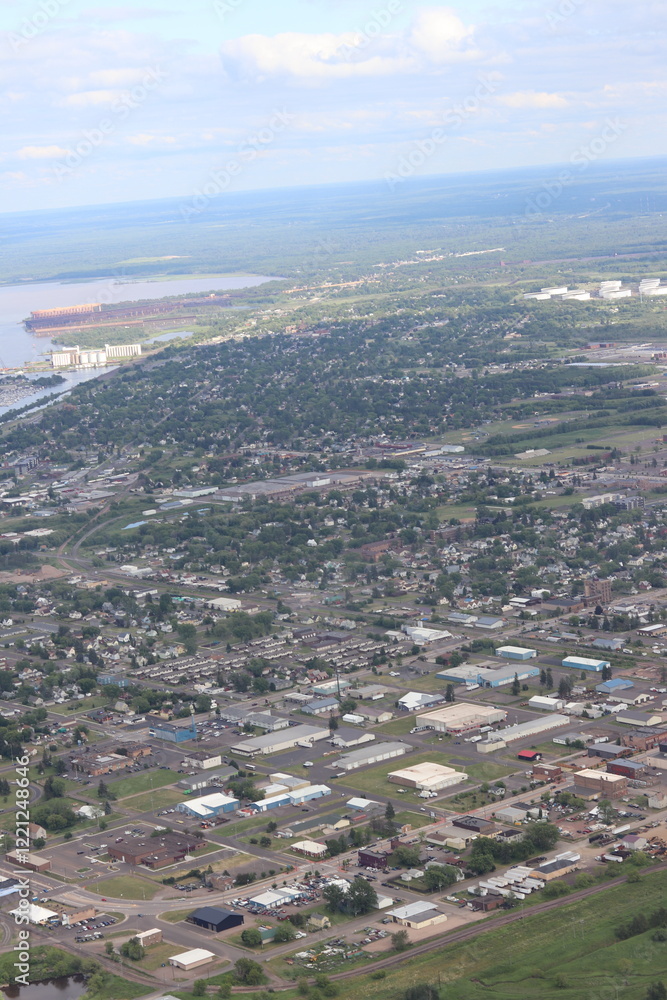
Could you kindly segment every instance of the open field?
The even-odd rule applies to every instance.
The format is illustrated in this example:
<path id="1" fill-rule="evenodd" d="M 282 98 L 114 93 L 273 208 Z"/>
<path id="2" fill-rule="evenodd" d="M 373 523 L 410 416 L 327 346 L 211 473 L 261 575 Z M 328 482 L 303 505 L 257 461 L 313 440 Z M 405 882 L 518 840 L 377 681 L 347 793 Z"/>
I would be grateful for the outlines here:
<path id="1" fill-rule="evenodd" d="M 120 799 L 163 786 L 175 783 L 179 776 L 170 770 L 151 769 L 122 779 L 109 786 L 118 799 Z"/>
<path id="2" fill-rule="evenodd" d="M 607 999 L 643 1000 L 649 983 L 667 978 L 667 948 L 665 942 L 652 942 L 652 931 L 617 943 L 613 933 L 615 927 L 640 913 L 648 913 L 663 905 L 667 876 L 667 871 L 642 876 L 642 882 L 613 887 L 582 900 L 561 906 L 547 913 L 529 916 L 530 924 L 518 935 L 516 923 L 496 929 L 488 925 L 471 941 L 447 945 L 445 937 L 434 951 L 410 959 L 408 952 L 403 962 L 388 969 L 386 979 L 373 980 L 370 975 L 358 974 L 352 980 L 340 980 L 341 1000 L 396 1000 L 407 987 L 420 983 L 439 984 L 441 1000 L 554 1000 L 565 997 L 575 1000 Z M 556 986 L 556 978 L 560 974 L 567 986 Z"/>
<path id="3" fill-rule="evenodd" d="M 90 886 L 90 890 L 102 896 L 114 898 L 137 899 L 145 900 L 152 899 L 161 886 L 139 876 L 131 875 L 118 875 L 94 884 Z"/>
<path id="4" fill-rule="evenodd" d="M 186 919 L 198 907 L 197 906 L 186 909 L 167 911 L 159 915 L 159 919 L 172 923 L 176 923 Z"/>
<path id="5" fill-rule="evenodd" d="M 513 772 L 516 768 L 488 761 L 484 761 L 453 765 L 452 760 L 454 756 L 435 749 L 432 751 L 416 754 L 409 754 L 404 757 L 394 758 L 371 768 L 361 771 L 351 771 L 345 778 L 345 782 L 352 787 L 370 794 L 381 794 L 395 796 L 401 786 L 388 782 L 387 775 L 394 771 L 428 761 L 434 762 L 464 770 L 474 779 L 485 781 L 496 780 Z M 416 791 L 408 789 L 404 796 L 417 799 Z"/>
<path id="6" fill-rule="evenodd" d="M 178 802 L 183 801 L 184 797 L 182 791 L 168 788 L 161 788 L 145 792 L 135 796 L 129 797 L 125 797 L 123 801 L 123 807 L 141 812 L 149 810 L 162 809 L 172 806 Z"/>

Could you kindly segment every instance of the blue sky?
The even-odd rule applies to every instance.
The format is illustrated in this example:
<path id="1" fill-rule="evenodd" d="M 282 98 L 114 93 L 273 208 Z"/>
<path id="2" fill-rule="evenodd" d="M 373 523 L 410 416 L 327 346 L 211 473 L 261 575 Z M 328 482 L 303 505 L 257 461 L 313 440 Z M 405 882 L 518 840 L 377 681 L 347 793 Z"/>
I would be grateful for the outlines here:
<path id="1" fill-rule="evenodd" d="M 0 212 L 171 196 L 196 199 L 231 190 L 388 178 L 398 183 L 406 176 L 665 154 L 667 150 L 667 5 L 661 0 L 469 0 L 445 4 L 407 0 L 136 0 L 102 3 L 87 0 L 4 0 L 0 7 Z"/>

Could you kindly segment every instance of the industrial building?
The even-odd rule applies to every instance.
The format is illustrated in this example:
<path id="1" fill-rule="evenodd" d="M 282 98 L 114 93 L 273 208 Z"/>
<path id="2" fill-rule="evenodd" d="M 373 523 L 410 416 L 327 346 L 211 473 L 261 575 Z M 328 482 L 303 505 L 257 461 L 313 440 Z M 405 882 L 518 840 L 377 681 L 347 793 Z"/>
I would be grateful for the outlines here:
<path id="1" fill-rule="evenodd" d="M 193 800 L 182 801 L 175 806 L 179 812 L 201 819 L 205 819 L 234 811 L 239 808 L 240 803 L 238 799 L 219 792 L 215 792 Z"/>
<path id="2" fill-rule="evenodd" d="M 227 783 L 229 779 L 238 775 L 237 770 L 230 766 L 226 766 L 213 771 L 191 775 L 184 775 L 177 783 L 177 787 L 187 792 L 191 792 L 223 785 Z"/>
<path id="3" fill-rule="evenodd" d="M 149 730 L 149 735 L 155 738 L 176 743 L 180 743 L 197 739 L 196 727 L 193 720 L 189 725 L 183 726 L 179 726 L 169 722 L 160 720 L 154 722 Z"/>
<path id="4" fill-rule="evenodd" d="M 462 771 L 432 762 L 425 762 L 420 764 L 390 772 L 387 777 L 389 782 L 415 789 L 435 792 L 452 786 L 467 780 L 468 775 Z"/>
<path id="5" fill-rule="evenodd" d="M 272 754 L 291 749 L 300 744 L 316 742 L 330 737 L 329 729 L 306 725 L 297 725 L 278 733 L 269 733 L 242 741 L 231 747 L 231 752 L 245 756 L 252 756 L 256 754 Z"/>
<path id="6" fill-rule="evenodd" d="M 344 749 L 362 745 L 366 743 L 375 741 L 376 737 L 374 733 L 349 727 L 340 727 L 333 733 L 331 741 L 332 745 Z"/>
<path id="7" fill-rule="evenodd" d="M 6 854 L 5 858 L 7 862 L 13 865 L 19 866 L 35 872 L 48 871 L 51 867 L 51 861 L 47 858 L 31 853 L 24 851 L 11 851 Z"/>
<path id="8" fill-rule="evenodd" d="M 585 769 L 574 774 L 574 790 L 576 795 L 589 799 L 595 796 L 601 796 L 608 799 L 618 799 L 627 793 L 627 779 L 624 775 L 609 773 L 592 769 Z"/>
<path id="9" fill-rule="evenodd" d="M 663 724 L 663 716 L 655 712 L 648 713 L 632 710 L 622 710 L 616 714 L 616 721 L 636 727 L 651 727 Z"/>
<path id="10" fill-rule="evenodd" d="M 537 650 L 528 648 L 509 646 L 503 646 L 496 649 L 496 655 L 508 659 L 520 661 L 526 661 L 537 657 Z"/>
<path id="11" fill-rule="evenodd" d="M 157 928 L 150 928 L 135 935 L 142 946 L 147 947 L 154 944 L 160 943 L 162 940 L 163 934 L 161 929 Z"/>
<path id="12" fill-rule="evenodd" d="M 599 660 L 571 655 L 562 659 L 561 664 L 564 667 L 568 667 L 579 670 L 598 672 L 602 672 L 602 670 L 611 666 L 610 661 L 604 660 Z"/>
<path id="13" fill-rule="evenodd" d="M 215 954 L 204 949 L 196 948 L 169 958 L 170 965 L 183 970 L 189 971 L 212 962 L 216 958 Z"/>
<path id="14" fill-rule="evenodd" d="M 460 733 L 502 721 L 506 718 L 506 712 L 498 708 L 481 704 L 472 704 L 459 702 L 419 716 L 417 721 L 419 725 L 430 726 L 438 732 Z"/>
<path id="15" fill-rule="evenodd" d="M 328 848 L 324 845 L 311 840 L 304 840 L 293 843 L 291 849 L 296 852 L 314 858 L 321 858 L 328 853 Z"/>
<path id="16" fill-rule="evenodd" d="M 524 681 L 540 675 L 540 669 L 534 666 L 520 665 L 517 661 L 516 665 L 481 666 L 467 665 L 451 668 L 444 668 L 435 675 L 440 679 L 455 683 L 475 684 L 483 687 L 496 688 L 511 685 L 515 680 Z"/>
<path id="17" fill-rule="evenodd" d="M 187 921 L 201 927 L 214 931 L 218 933 L 243 924 L 244 920 L 243 915 L 220 907 L 209 906 L 205 906 L 197 909 L 186 918 Z"/>
<path id="18" fill-rule="evenodd" d="M 447 920 L 447 915 L 439 911 L 432 905 L 426 902 L 415 902 L 389 910 L 387 915 L 391 917 L 392 921 L 406 927 L 420 929 L 442 923 Z"/>
<path id="19" fill-rule="evenodd" d="M 438 704 L 444 701 L 444 695 L 410 691 L 408 692 L 398 700 L 398 705 L 403 711 L 412 712 Z"/>
<path id="20" fill-rule="evenodd" d="M 249 808 L 256 813 L 266 812 L 285 805 L 300 805 L 306 802 L 315 800 L 331 794 L 331 790 L 328 786 L 321 784 L 319 785 L 310 785 L 291 791 L 287 789 L 251 803 Z"/>
<path id="21" fill-rule="evenodd" d="M 634 685 L 632 681 L 626 678 L 613 678 L 598 684 L 595 688 L 596 692 L 602 694 L 615 694 L 621 691 L 628 690 L 634 687 Z"/>
<path id="22" fill-rule="evenodd" d="M 500 748 L 508 743 L 531 736 L 537 736 L 552 729 L 571 724 L 570 718 L 557 712 L 540 718 L 504 728 L 488 734 L 487 742 L 477 743 L 477 749 L 483 752 L 486 747 Z"/>
<path id="23" fill-rule="evenodd" d="M 81 367 L 110 364 L 117 359 L 140 356 L 142 351 L 140 344 L 128 344 L 126 345 L 106 345 L 101 349 L 82 349 L 78 346 L 51 353 L 51 363 L 53 368 L 72 367 Z"/>
<path id="24" fill-rule="evenodd" d="M 387 867 L 389 855 L 385 852 L 380 852 L 367 848 L 362 848 L 358 850 L 358 864 L 363 867 L 383 870 Z"/>
<path id="25" fill-rule="evenodd" d="M 559 711 L 564 708 L 564 702 L 557 698 L 536 695 L 530 698 L 528 704 L 531 709 L 552 712 Z"/>
<path id="26" fill-rule="evenodd" d="M 198 768 L 204 770 L 221 766 L 222 760 L 220 752 L 200 750 L 188 752 L 181 762 L 181 766 L 193 768 Z"/>
<path id="27" fill-rule="evenodd" d="M 414 748 L 410 745 L 396 741 L 396 742 L 377 743 L 343 755 L 331 766 L 347 771 L 377 763 L 385 760 L 404 755 Z"/>

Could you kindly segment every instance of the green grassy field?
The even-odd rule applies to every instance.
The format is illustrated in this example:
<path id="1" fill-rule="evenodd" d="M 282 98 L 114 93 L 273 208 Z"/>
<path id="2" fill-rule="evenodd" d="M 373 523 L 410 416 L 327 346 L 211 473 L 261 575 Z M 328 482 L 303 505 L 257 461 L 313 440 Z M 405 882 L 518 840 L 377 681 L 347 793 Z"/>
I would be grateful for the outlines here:
<path id="1" fill-rule="evenodd" d="M 123 807 L 141 812 L 151 810 L 167 808 L 184 799 L 183 792 L 169 788 L 159 788 L 154 790 L 142 793 L 138 795 L 124 798 Z"/>
<path id="2" fill-rule="evenodd" d="M 90 890 L 102 896 L 112 898 L 137 899 L 145 900 L 152 899 L 160 887 L 148 880 L 134 875 L 118 875 L 89 886 Z"/>
<path id="3" fill-rule="evenodd" d="M 178 775 L 170 770 L 150 769 L 150 770 L 132 775 L 110 785 L 111 789 L 118 799 L 121 799 L 174 783 L 178 780 Z"/>
<path id="4" fill-rule="evenodd" d="M 186 909 L 179 909 L 170 911 L 166 911 L 160 914 L 159 915 L 159 919 L 172 923 L 176 923 L 186 919 L 198 907 L 193 907 Z"/>
<path id="5" fill-rule="evenodd" d="M 346 784 L 370 794 L 381 794 L 397 796 L 399 786 L 388 781 L 387 776 L 389 772 L 428 761 L 456 767 L 468 773 L 474 780 L 487 781 L 496 780 L 509 774 L 517 768 L 483 760 L 462 764 L 451 764 L 452 759 L 456 756 L 444 753 L 439 748 L 417 754 L 410 754 L 404 758 L 396 758 L 364 771 L 352 772 L 345 778 Z M 406 801 L 419 801 L 415 791 L 409 789 L 399 797 Z"/>
<path id="6" fill-rule="evenodd" d="M 407 952 L 404 962 L 387 970 L 387 978 L 377 981 L 361 973 L 351 981 L 340 981 L 342 1000 L 397 1000 L 406 988 L 422 982 L 440 986 L 440 1000 L 553 1000 L 559 997 L 575 1000 L 643 1000 L 649 983 L 667 979 L 667 942 L 652 942 L 652 931 L 623 942 L 616 941 L 613 928 L 639 913 L 649 913 L 663 904 L 667 883 L 667 871 L 643 875 L 640 883 L 611 887 L 584 900 L 564 905 L 544 914 L 526 916 L 525 922 L 496 929 L 488 925 L 471 941 L 448 945 L 445 938 L 437 949 L 411 960 Z M 556 986 L 559 974 L 566 985 Z"/>

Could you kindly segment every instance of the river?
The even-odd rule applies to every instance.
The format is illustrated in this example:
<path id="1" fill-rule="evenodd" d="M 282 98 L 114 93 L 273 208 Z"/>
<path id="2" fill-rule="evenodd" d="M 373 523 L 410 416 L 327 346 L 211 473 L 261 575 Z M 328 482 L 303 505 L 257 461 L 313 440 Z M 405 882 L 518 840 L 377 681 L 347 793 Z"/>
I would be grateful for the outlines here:
<path id="1" fill-rule="evenodd" d="M 81 976 L 70 976 L 24 986 L 7 986 L 0 993 L 0 997 L 4 996 L 10 1000 L 77 1000 L 86 991 L 86 980 Z"/>
<path id="2" fill-rule="evenodd" d="M 36 337 L 25 330 L 22 323 L 32 310 L 76 305 L 88 302 L 115 303 L 159 298 L 165 296 L 253 287 L 275 279 L 260 275 L 222 275 L 214 277 L 172 279 L 163 281 L 131 281 L 112 278 L 70 283 L 54 282 L 0 286 L 0 368 L 20 368 L 29 362 L 39 360 L 57 346 L 47 337 Z M 47 397 L 55 392 L 61 393 L 84 381 L 97 377 L 109 368 L 59 372 L 66 380 L 59 386 L 41 390 L 10 406 L 0 407 L 0 415 Z M 71 341 L 75 342 L 80 338 L 81 346 L 85 346 L 85 333 L 73 332 Z M 167 334 L 163 340 L 172 339 Z"/>

